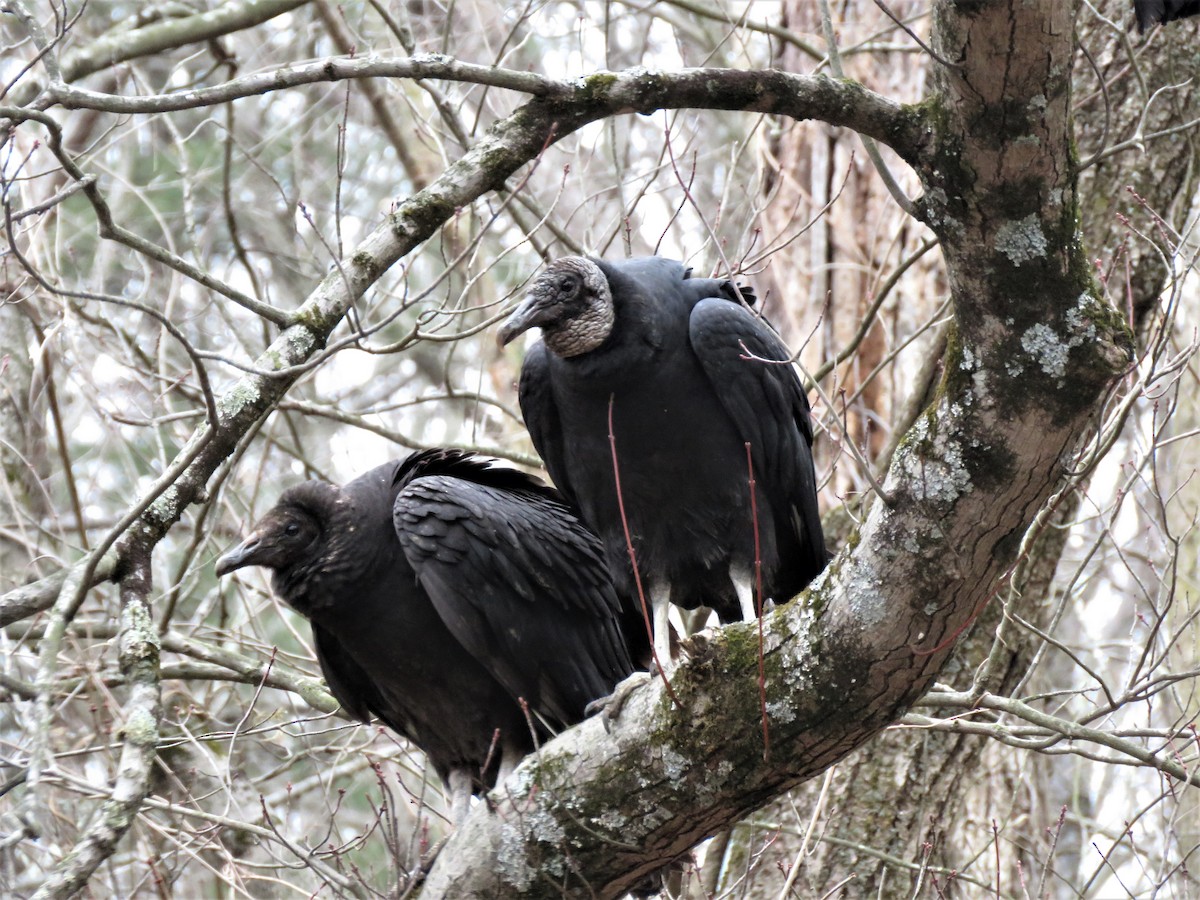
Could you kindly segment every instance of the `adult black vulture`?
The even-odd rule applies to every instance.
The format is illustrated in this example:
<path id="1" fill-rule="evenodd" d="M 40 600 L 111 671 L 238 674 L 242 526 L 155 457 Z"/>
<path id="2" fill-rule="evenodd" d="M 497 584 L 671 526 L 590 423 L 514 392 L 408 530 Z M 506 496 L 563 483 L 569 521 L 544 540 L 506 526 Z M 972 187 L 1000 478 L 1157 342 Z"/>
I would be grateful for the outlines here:
<path id="1" fill-rule="evenodd" d="M 1158 23 L 1165 23 L 1175 20 L 1193 16 L 1200 15 L 1200 0 L 1134 0 L 1134 9 L 1139 33 L 1143 33 L 1151 26 Z"/>
<path id="2" fill-rule="evenodd" d="M 365 723 L 373 715 L 421 748 L 451 790 L 455 821 L 467 811 L 470 795 L 501 780 L 542 736 L 583 719 L 587 703 L 608 694 L 632 669 L 617 621 L 620 606 L 597 540 L 559 500 L 556 492 L 532 477 L 454 450 L 427 450 L 376 468 L 342 487 L 312 481 L 288 489 L 243 542 L 216 561 L 218 576 L 252 564 L 269 567 L 275 593 L 311 621 L 317 657 L 332 693 L 347 712 Z M 526 701 L 532 716 L 525 714 L 517 698 Z"/>
<path id="3" fill-rule="evenodd" d="M 499 332 L 504 345 L 532 326 L 542 327 L 542 338 L 526 355 L 520 379 L 520 404 L 528 429 L 554 483 L 600 536 L 622 595 L 637 596 L 625 529 L 627 524 L 641 580 L 654 608 L 655 649 L 664 665 L 669 657 L 668 604 L 715 609 L 722 622 L 754 618 L 755 562 L 760 561 L 763 599 L 786 602 L 822 570 L 827 559 L 817 505 L 809 403 L 785 347 L 769 326 L 743 305 L 743 293 L 729 280 L 693 278 L 682 263 L 657 257 L 612 262 L 568 256 L 551 263 Z M 754 492 L 751 483 L 747 443 L 753 455 Z"/>

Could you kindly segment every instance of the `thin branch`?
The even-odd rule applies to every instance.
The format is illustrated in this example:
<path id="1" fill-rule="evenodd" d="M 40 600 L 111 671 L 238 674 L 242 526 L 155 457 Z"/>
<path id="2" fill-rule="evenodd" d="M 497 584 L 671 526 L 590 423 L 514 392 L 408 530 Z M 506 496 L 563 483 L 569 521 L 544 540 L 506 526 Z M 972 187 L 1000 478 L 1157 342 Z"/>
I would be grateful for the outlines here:
<path id="1" fill-rule="evenodd" d="M 58 74 L 51 77 L 58 83 L 71 82 L 122 62 L 198 42 L 208 41 L 232 32 L 247 29 L 306 4 L 310 0 L 230 0 L 217 8 L 182 17 L 170 18 L 132 29 L 123 23 L 87 46 L 63 55 Z M 13 102 L 21 106 L 31 102 L 46 88 L 41 81 L 29 80 L 13 92 Z M 87 8 L 87 4 L 80 4 L 76 16 Z"/>
<path id="2" fill-rule="evenodd" d="M 94 109 L 121 114 L 155 113 L 208 107 L 309 84 L 369 78 L 433 78 L 499 87 L 534 96 L 570 93 L 570 82 L 554 80 L 538 74 L 458 61 L 439 54 L 422 54 L 413 57 L 385 58 L 375 56 L 337 57 L 240 77 L 219 85 L 171 93 L 134 96 L 112 94 L 57 83 L 47 88 L 47 97 L 56 105 L 68 109 Z"/>
<path id="3" fill-rule="evenodd" d="M 81 890 L 98 866 L 111 856 L 117 844 L 129 829 L 149 791 L 151 771 L 156 756 L 161 716 L 161 688 L 158 669 L 159 644 L 149 608 L 150 561 L 147 553 L 132 565 L 122 581 L 122 604 L 119 661 L 129 683 L 129 695 L 123 709 L 122 748 L 110 799 L 102 803 L 76 845 L 53 871 L 34 895 L 35 900 L 64 900 Z M 32 782 L 28 789 L 30 797 L 34 792 Z"/>
<path id="4" fill-rule="evenodd" d="M 1188 785 L 1200 787 L 1200 771 L 1191 771 L 1176 761 L 1164 758 L 1130 741 L 1100 730 L 1042 712 L 1019 700 L 986 692 L 976 699 L 971 693 L 938 692 L 926 698 L 940 705 L 970 708 L 980 708 L 1004 712 L 1043 728 L 1054 740 L 1087 741 L 1113 750 L 1142 764 L 1162 772 Z"/>
<path id="5" fill-rule="evenodd" d="M 897 285 L 904 274 L 930 250 L 940 244 L 936 237 L 925 241 L 915 250 L 898 264 L 878 289 L 870 305 L 863 315 L 855 335 L 838 352 L 835 357 L 823 363 L 810 377 L 814 383 L 821 381 L 836 367 L 854 355 L 876 323 L 879 311 L 892 290 Z"/>
<path id="6" fill-rule="evenodd" d="M 288 314 L 255 299 L 222 282 L 209 273 L 117 224 L 95 177 L 84 173 L 62 147 L 61 125 L 47 114 L 27 109 L 0 106 L 0 118 L 36 121 L 44 125 L 49 133 L 48 145 L 67 173 L 80 184 L 96 215 L 101 237 L 118 242 L 225 296 L 236 303 L 281 327 L 285 326 L 292 320 Z"/>
<path id="7" fill-rule="evenodd" d="M 901 188 L 883 159 L 874 140 L 865 134 L 860 134 L 860 139 L 867 154 L 886 188 L 903 212 L 915 219 L 920 219 L 916 206 Z M 823 33 L 825 38 L 831 70 L 838 79 L 845 79 L 841 63 L 830 13 L 829 0 L 819 0 Z"/>
<path id="8" fill-rule="evenodd" d="M 77 563 L 71 567 L 65 568 L 42 579 L 14 589 L 0 596 L 0 627 L 4 627 L 50 608 L 62 593 L 64 583 L 75 576 L 75 571 L 84 563 Z M 118 556 L 114 550 L 103 556 L 93 569 L 89 588 L 111 579 Z"/>
<path id="9" fill-rule="evenodd" d="M 798 75 L 777 70 L 750 71 L 718 68 L 685 68 L 667 71 L 638 68 L 620 72 L 601 72 L 584 79 L 558 80 L 528 73 L 460 62 L 444 56 L 425 55 L 400 59 L 370 57 L 350 59 L 336 58 L 239 78 L 214 87 L 168 94 L 139 96 L 113 95 L 62 85 L 55 87 L 54 102 L 67 108 L 93 108 L 116 113 L 156 113 L 214 105 L 299 85 L 366 77 L 434 78 L 502 87 L 539 98 L 562 114 L 552 140 L 556 141 L 585 124 L 618 114 L 682 108 L 736 110 L 786 115 L 801 119 L 820 119 L 881 140 L 912 164 L 919 156 L 928 134 L 921 119 L 892 101 L 859 85 L 823 76 Z M 0 117 L 54 122 L 48 116 L 21 107 L 0 107 Z M 521 110 L 497 124 L 512 123 Z"/>

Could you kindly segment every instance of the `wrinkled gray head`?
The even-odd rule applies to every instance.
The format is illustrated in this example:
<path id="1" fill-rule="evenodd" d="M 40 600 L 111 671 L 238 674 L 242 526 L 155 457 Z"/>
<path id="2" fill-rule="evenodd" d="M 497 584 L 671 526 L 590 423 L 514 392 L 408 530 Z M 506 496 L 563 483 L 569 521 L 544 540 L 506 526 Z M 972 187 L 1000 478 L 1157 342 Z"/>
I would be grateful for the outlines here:
<path id="1" fill-rule="evenodd" d="M 531 327 L 541 327 L 543 339 L 548 349 L 560 357 L 578 356 L 595 349 L 607 339 L 613 328 L 615 315 L 610 287 L 600 267 L 592 260 L 581 257 L 564 257 L 552 262 L 536 280 L 526 298 L 503 325 L 499 333 L 500 344 L 505 345 Z"/>

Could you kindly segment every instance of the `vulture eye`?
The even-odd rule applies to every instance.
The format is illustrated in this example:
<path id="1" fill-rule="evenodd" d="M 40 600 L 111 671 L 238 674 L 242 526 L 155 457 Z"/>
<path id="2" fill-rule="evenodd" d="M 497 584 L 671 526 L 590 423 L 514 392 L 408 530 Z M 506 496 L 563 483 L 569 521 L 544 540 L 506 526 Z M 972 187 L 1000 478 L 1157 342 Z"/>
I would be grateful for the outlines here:
<path id="1" fill-rule="evenodd" d="M 559 281 L 558 286 L 560 290 L 565 293 L 569 293 L 574 291 L 577 283 L 575 278 L 572 276 L 562 276 Z"/>
<path id="2" fill-rule="evenodd" d="M 300 530 L 299 524 L 295 522 L 289 522 L 284 529 L 285 535 L 292 536 L 299 534 Z"/>

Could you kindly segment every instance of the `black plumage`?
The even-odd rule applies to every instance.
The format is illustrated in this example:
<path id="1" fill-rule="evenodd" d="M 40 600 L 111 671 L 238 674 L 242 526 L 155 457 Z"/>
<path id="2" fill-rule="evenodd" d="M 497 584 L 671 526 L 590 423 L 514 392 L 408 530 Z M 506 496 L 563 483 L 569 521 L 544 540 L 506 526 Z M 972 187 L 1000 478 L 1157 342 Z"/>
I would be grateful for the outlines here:
<path id="1" fill-rule="evenodd" d="M 668 647 L 667 604 L 714 608 L 723 622 L 754 616 L 755 559 L 761 560 L 763 596 L 782 603 L 804 588 L 825 566 L 826 556 L 817 504 L 809 403 L 784 345 L 766 323 L 744 306 L 742 292 L 729 280 L 693 278 L 682 263 L 657 257 L 611 262 L 569 256 L 551 263 L 500 331 L 505 344 L 530 327 L 540 326 L 543 338 L 526 355 L 520 379 L 520 404 L 527 426 L 555 484 L 600 536 L 620 593 L 637 596 L 617 493 L 608 422 L 610 407 L 625 514 L 642 579 L 654 607 L 656 648 L 663 659 Z M 747 442 L 752 449 L 759 546 L 756 554 Z"/>
<path id="2" fill-rule="evenodd" d="M 1155 24 L 1168 22 L 1200 14 L 1200 0 L 1134 0 L 1134 10 L 1139 33 L 1143 33 Z"/>
<path id="3" fill-rule="evenodd" d="M 582 720 L 587 703 L 608 694 L 632 669 L 617 618 L 620 607 L 596 537 L 539 480 L 459 451 L 432 450 L 375 468 L 342 487 L 312 481 L 288 489 L 243 542 L 216 562 L 219 576 L 251 564 L 271 568 L 274 592 L 311 621 L 316 653 L 332 693 L 349 714 L 365 722 L 373 715 L 420 747 L 453 791 L 456 819 L 464 813 L 470 793 L 494 785 L 545 735 Z M 517 698 L 529 704 L 528 717 Z"/>

